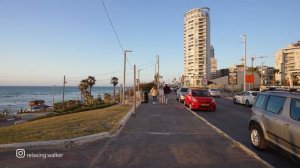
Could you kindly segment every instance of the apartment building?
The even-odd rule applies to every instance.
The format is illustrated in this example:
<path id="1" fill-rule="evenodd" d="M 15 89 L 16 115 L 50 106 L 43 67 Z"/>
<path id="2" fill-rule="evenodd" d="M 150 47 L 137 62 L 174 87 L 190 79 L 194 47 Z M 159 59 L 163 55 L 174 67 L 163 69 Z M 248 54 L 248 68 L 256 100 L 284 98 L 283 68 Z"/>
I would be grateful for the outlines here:
<path id="1" fill-rule="evenodd" d="M 211 57 L 210 30 L 210 25 L 209 8 L 197 8 L 199 9 L 194 9 L 187 12 L 184 16 L 184 75 L 188 85 L 201 85 L 201 81 L 207 80 L 211 78 Z"/>
<path id="2" fill-rule="evenodd" d="M 300 82 L 300 42 L 299 40 L 298 42 L 288 45 L 288 47 L 280 50 L 276 53 L 275 60 L 275 69 L 279 70 L 279 72 L 275 74 L 275 79 L 279 84 L 283 85 L 292 82 L 296 84 Z"/>
<path id="3" fill-rule="evenodd" d="M 211 75 L 210 79 L 214 79 L 217 78 L 217 58 L 216 60 L 214 53 L 214 49 L 212 45 L 211 48 L 211 56 L 210 65 L 211 69 L 210 67 L 211 71 Z"/>

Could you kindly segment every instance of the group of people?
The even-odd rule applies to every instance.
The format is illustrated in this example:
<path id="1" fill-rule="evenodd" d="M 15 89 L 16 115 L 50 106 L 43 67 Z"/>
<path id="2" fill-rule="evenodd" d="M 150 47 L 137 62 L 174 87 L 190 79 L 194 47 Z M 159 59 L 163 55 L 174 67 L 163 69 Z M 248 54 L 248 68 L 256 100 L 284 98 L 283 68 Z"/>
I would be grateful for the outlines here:
<path id="1" fill-rule="evenodd" d="M 153 97 L 153 104 L 158 104 L 156 103 L 163 104 L 167 104 L 168 102 L 168 96 L 171 92 L 171 89 L 170 88 L 166 83 L 165 86 L 161 85 L 158 89 L 156 85 L 155 84 L 152 88 L 149 93 L 149 95 Z"/>

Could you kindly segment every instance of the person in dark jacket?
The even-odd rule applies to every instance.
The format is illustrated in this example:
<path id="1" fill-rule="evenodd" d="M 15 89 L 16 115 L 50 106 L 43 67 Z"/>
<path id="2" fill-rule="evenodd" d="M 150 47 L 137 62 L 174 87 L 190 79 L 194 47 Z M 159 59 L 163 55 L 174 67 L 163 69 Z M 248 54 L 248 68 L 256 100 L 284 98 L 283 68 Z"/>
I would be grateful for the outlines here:
<path id="1" fill-rule="evenodd" d="M 171 92 L 171 91 L 170 87 L 166 84 L 165 83 L 164 89 L 164 93 L 165 97 L 164 95 L 165 100 L 164 103 L 167 104 L 168 102 L 168 96 Z"/>

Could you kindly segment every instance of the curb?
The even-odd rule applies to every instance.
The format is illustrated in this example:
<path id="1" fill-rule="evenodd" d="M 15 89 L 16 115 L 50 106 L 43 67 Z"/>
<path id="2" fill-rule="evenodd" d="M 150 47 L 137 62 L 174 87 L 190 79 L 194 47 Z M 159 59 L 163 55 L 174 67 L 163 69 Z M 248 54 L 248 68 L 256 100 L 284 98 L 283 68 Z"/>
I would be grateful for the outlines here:
<path id="1" fill-rule="evenodd" d="M 198 118 L 203 121 L 208 125 L 213 128 L 216 132 L 222 135 L 228 139 L 233 142 L 234 146 L 235 145 L 244 151 L 249 155 L 255 159 L 261 162 L 265 165 L 270 168 L 273 168 L 273 166 L 272 166 L 261 158 L 254 152 L 247 147 L 241 143 L 235 140 L 230 136 L 221 130 L 217 127 L 212 124 L 208 121 L 193 111 L 187 108 L 185 108 Z"/>
<path id="2" fill-rule="evenodd" d="M 119 122 L 119 126 L 116 132 L 113 133 L 109 132 L 104 132 L 90 135 L 79 137 L 68 139 L 57 140 L 45 141 L 39 141 L 20 143 L 4 144 L 0 144 L 0 149 L 3 148 L 11 148 L 30 147 L 37 146 L 56 145 L 64 145 L 73 143 L 77 145 L 81 145 L 85 143 L 93 142 L 102 139 L 117 136 L 121 131 L 134 112 L 134 107 L 132 107 L 127 113 Z M 140 102 L 138 102 L 136 108 L 138 108 L 140 104 Z"/>

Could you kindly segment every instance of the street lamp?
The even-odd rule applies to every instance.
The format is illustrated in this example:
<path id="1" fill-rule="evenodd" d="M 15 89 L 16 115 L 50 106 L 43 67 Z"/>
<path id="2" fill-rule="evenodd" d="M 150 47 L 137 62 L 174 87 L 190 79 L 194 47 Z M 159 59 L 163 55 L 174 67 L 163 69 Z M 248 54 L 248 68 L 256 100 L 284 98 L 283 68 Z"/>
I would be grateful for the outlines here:
<path id="1" fill-rule="evenodd" d="M 241 43 L 244 43 L 244 91 L 246 91 L 246 49 L 247 39 L 247 35 L 241 35 L 241 37 L 245 40 Z"/>
<path id="2" fill-rule="evenodd" d="M 127 58 L 126 53 L 129 52 L 133 52 L 130 50 L 124 50 L 124 63 L 123 78 L 123 87 L 122 100 L 122 104 L 125 104 L 125 85 L 126 71 L 126 60 Z"/>

